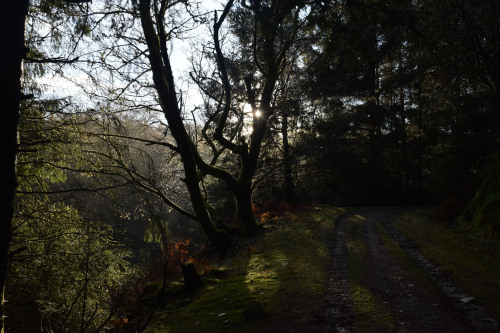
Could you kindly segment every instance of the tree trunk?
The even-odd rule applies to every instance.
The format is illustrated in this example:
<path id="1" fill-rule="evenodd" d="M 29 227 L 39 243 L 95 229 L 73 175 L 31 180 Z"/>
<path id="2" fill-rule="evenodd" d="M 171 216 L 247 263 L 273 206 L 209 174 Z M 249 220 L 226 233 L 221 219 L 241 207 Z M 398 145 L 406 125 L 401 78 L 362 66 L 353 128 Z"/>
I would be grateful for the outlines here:
<path id="1" fill-rule="evenodd" d="M 288 139 L 288 114 L 285 113 L 282 118 L 282 127 L 281 127 L 283 147 L 284 174 L 284 188 L 283 186 L 284 193 L 284 197 L 285 201 L 289 203 L 293 203 L 295 199 L 294 194 L 294 189 L 292 175 L 291 166 L 290 147 Z"/>
<path id="2" fill-rule="evenodd" d="M 420 66 L 418 69 L 418 80 L 417 100 L 418 108 L 417 106 L 418 114 L 418 128 L 417 126 L 418 131 L 417 152 L 417 165 L 418 165 L 416 178 L 417 176 L 417 191 L 418 203 L 419 205 L 423 204 L 422 182 L 423 166 L 423 142 L 422 138 L 423 134 L 423 107 L 422 91 L 420 79 L 421 76 L 420 71 Z"/>
<path id="3" fill-rule="evenodd" d="M 245 237 L 251 237 L 256 234 L 257 228 L 256 222 L 253 213 L 251 193 L 252 195 L 252 181 L 256 168 L 258 159 L 260 154 L 261 144 L 263 140 L 267 124 L 267 119 L 270 114 L 269 109 L 271 108 L 261 106 L 261 110 L 264 115 L 254 120 L 253 127 L 253 131 L 251 135 L 251 143 L 248 156 L 243 161 L 241 172 L 238 178 L 238 187 L 234 194 L 236 199 L 237 213 L 238 218 L 241 224 L 242 230 Z"/>
<path id="4" fill-rule="evenodd" d="M 368 104 L 370 117 L 369 122 L 370 126 L 369 139 L 369 156 L 370 166 L 374 172 L 369 181 L 370 199 L 372 205 L 379 205 L 382 200 L 382 180 L 380 174 L 382 170 L 382 155 L 381 132 L 381 127 L 383 123 L 383 111 L 380 107 L 380 79 L 378 55 L 378 45 L 376 32 L 372 31 L 368 38 L 370 53 L 372 56 L 368 63 L 368 67 L 369 89 L 370 100 Z"/>
<path id="5" fill-rule="evenodd" d="M 399 100 L 400 122 L 400 130 L 401 152 L 401 169 L 403 177 L 403 196 L 405 205 L 409 205 L 411 200 L 410 177 L 410 162 L 408 156 L 408 138 L 406 122 L 405 105 L 405 91 L 403 79 L 404 74 L 403 69 L 404 63 L 402 46 L 399 50 Z"/>
<path id="6" fill-rule="evenodd" d="M 203 286 L 203 282 L 200 277 L 193 263 L 185 263 L 181 265 L 182 272 L 184 279 L 184 287 L 186 292 L 191 292 L 200 288 Z"/>
<path id="7" fill-rule="evenodd" d="M 17 132 L 19 117 L 19 111 L 21 99 L 21 84 L 20 79 L 22 72 L 22 63 L 27 51 L 24 43 L 25 27 L 25 22 L 29 6 L 29 0 L 20 0 L 12 2 L 3 2 L 0 11 L 0 20 L 4 37 L 3 44 L 8 48 L 2 53 L 1 71 L 4 83 L 2 85 L 2 101 L 3 109 L 0 130 L 2 149 L 1 155 L 3 159 L 2 170 L 3 185 L 2 206 L 0 210 L 0 315 L 0 331 L 4 333 L 5 305 L 5 286 L 7 278 L 9 262 L 9 249 L 12 236 L 12 222 L 14 210 L 13 206 L 15 193 L 17 185 L 15 172 L 16 166 L 16 158 L 18 146 L 17 141 Z"/>
<path id="8" fill-rule="evenodd" d="M 252 201 L 251 196 L 251 192 L 250 188 L 239 191 L 236 195 L 237 216 L 241 224 L 242 230 L 245 237 L 250 237 L 256 234 L 257 228 L 256 222 L 253 213 Z"/>
<path id="9" fill-rule="evenodd" d="M 222 256 L 225 256 L 235 241 L 223 230 L 219 230 L 211 219 L 206 202 L 201 193 L 198 182 L 196 168 L 193 161 L 189 163 L 184 162 L 185 174 L 186 178 L 185 180 L 189 193 L 191 202 L 199 223 L 208 239 L 217 249 Z"/>
<path id="10" fill-rule="evenodd" d="M 195 147 L 186 131 L 181 115 L 177 99 L 174 79 L 166 45 L 164 26 L 159 21 L 155 28 L 150 12 L 151 0 L 140 0 L 139 5 L 142 27 L 149 51 L 149 59 L 153 75 L 153 79 L 162 109 L 169 125 L 169 128 L 177 144 L 177 151 L 181 157 L 184 169 L 185 177 L 184 181 L 188 190 L 191 203 L 197 219 L 209 240 L 218 250 L 223 256 L 228 252 L 233 243 L 233 239 L 224 231 L 217 228 L 211 219 L 206 202 L 202 194 L 199 186 L 198 169 L 196 163 L 196 156 Z"/>

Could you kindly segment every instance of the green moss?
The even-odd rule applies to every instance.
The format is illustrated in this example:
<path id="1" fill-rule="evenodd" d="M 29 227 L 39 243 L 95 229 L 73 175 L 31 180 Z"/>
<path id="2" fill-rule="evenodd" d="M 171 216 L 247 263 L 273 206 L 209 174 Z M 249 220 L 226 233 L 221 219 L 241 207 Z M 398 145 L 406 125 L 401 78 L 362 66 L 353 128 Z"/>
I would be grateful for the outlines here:
<path id="1" fill-rule="evenodd" d="M 177 297 L 171 297 L 165 306 L 159 310 L 147 332 L 258 332 L 263 330 L 269 322 L 278 317 L 286 311 L 299 311 L 296 316 L 313 317 L 315 309 L 300 307 L 294 310 L 286 307 L 293 300 L 307 300 L 308 304 L 321 303 L 327 286 L 329 254 L 328 249 L 333 239 L 334 220 L 347 210 L 324 207 L 296 215 L 290 214 L 266 222 L 264 227 L 267 231 L 238 246 L 238 252 L 203 276 L 206 283 L 205 287 L 193 294 L 180 293 L 179 284 L 171 285 L 176 288 Z M 401 215 L 393 223 L 408 238 L 414 242 L 429 259 L 439 264 L 469 293 L 488 309 L 496 318 L 500 319 L 500 246 L 483 243 L 456 228 L 431 221 L 423 216 L 423 212 Z M 363 216 L 355 215 L 350 218 L 346 226 L 346 233 L 348 252 L 348 264 L 356 332 L 391 331 L 396 330 L 396 323 L 383 302 L 371 291 L 369 283 L 371 279 L 367 264 L 371 261 L 365 235 L 365 222 Z M 436 288 L 432 282 L 413 262 L 391 237 L 380 223 L 376 223 L 376 230 L 383 245 L 405 270 L 432 288 Z"/>
<path id="2" fill-rule="evenodd" d="M 364 238 L 365 220 L 362 216 L 358 215 L 351 216 L 346 227 L 346 241 L 348 253 L 348 265 L 351 288 L 351 295 L 355 317 L 354 324 L 357 332 L 376 332 L 391 331 L 395 329 L 396 323 L 394 319 L 381 301 L 371 292 L 367 282 L 370 281 L 370 274 L 367 265 L 370 260 L 368 247 Z"/>
<path id="3" fill-rule="evenodd" d="M 290 294 L 315 298 L 321 301 L 326 289 L 328 274 L 329 248 L 333 236 L 334 220 L 346 210 L 323 206 L 312 211 L 299 214 L 288 214 L 268 222 L 263 226 L 267 231 L 240 245 L 238 251 L 226 261 L 204 276 L 206 286 L 192 295 L 181 294 L 175 299 L 170 300 L 156 315 L 147 332 L 253 332 L 261 330 L 265 324 L 265 320 L 279 312 L 282 305 Z"/>
<path id="4" fill-rule="evenodd" d="M 356 315 L 355 322 L 355 327 L 357 332 L 385 332 L 395 330 L 395 321 L 385 309 L 383 305 L 378 302 L 376 298 L 369 289 L 361 285 L 355 285 L 354 283 L 351 287 L 351 294 L 353 302 L 353 309 Z"/>
<path id="5" fill-rule="evenodd" d="M 405 236 L 415 244 L 424 255 L 437 264 L 458 283 L 460 287 L 470 294 L 490 312 L 496 319 L 500 320 L 500 244 L 491 242 L 487 243 L 462 230 L 457 226 L 446 225 L 428 218 L 420 210 L 413 213 L 399 216 L 392 222 Z"/>

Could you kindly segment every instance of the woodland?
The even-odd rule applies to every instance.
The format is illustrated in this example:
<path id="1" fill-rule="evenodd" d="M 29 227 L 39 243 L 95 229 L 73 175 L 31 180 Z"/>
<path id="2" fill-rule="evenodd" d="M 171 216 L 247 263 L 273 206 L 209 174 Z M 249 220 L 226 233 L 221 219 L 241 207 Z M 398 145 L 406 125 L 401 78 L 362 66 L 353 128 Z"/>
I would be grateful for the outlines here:
<path id="1" fill-rule="evenodd" d="M 198 275 L 195 254 L 202 252 L 209 257 L 228 258 L 240 242 L 249 242 L 262 231 L 256 215 L 272 207 L 305 207 L 316 203 L 342 207 L 385 207 L 434 206 L 434 218 L 458 224 L 486 239 L 497 239 L 500 233 L 500 4 L 498 0 L 324 0 L 245 0 L 213 1 L 165 0 L 18 0 L 1 2 L 0 17 L 4 41 L 2 45 L 2 120 L 0 124 L 3 184 L 0 233 L 1 332 L 27 331 L 56 332 L 93 332 L 117 330 L 116 318 L 149 281 L 165 281 L 184 274 L 184 283 L 196 289 Z M 147 320 L 134 330 L 139 331 L 147 327 Z"/>

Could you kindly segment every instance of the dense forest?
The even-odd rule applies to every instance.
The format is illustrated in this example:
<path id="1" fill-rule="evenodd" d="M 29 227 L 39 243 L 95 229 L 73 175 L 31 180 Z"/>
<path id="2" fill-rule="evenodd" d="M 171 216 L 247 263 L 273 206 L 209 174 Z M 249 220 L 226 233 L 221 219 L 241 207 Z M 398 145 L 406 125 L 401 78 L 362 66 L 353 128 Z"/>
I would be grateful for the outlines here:
<path id="1" fill-rule="evenodd" d="M 165 279 L 179 272 L 196 275 L 195 254 L 202 249 L 211 256 L 227 256 L 235 244 L 258 233 L 259 227 L 254 213 L 272 204 L 303 205 L 323 203 L 339 206 L 437 206 L 434 217 L 460 224 L 491 239 L 500 234 L 500 3 L 496 0 L 431 1 L 427 0 L 337 0 L 323 1 L 293 0 L 202 1 L 176 0 L 20 0 L 3 3 L 0 12 L 5 41 L 2 62 L 4 118 L 1 123 L 3 195 L 0 223 L 0 283 L 2 292 L 0 312 L 2 331 L 87 332 L 109 330 L 148 281 Z"/>

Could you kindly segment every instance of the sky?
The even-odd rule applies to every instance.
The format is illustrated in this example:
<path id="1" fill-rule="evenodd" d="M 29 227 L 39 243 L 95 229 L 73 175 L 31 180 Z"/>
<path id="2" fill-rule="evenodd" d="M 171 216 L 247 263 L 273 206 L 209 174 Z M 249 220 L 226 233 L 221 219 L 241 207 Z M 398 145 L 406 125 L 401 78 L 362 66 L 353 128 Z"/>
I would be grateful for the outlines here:
<path id="1" fill-rule="evenodd" d="M 71 96 L 75 102 L 85 105 L 93 102 L 78 85 L 79 84 L 87 88 L 93 88 L 93 83 L 89 79 L 88 75 L 74 67 L 80 67 L 85 68 L 85 64 L 79 64 L 76 66 L 64 66 L 49 64 L 45 75 L 38 78 L 37 82 L 45 88 L 43 95 L 45 97 L 64 97 Z M 200 38 L 209 38 L 208 32 L 206 27 L 201 27 L 195 31 L 191 31 L 187 37 L 192 37 L 184 40 L 177 39 L 170 45 L 171 49 L 171 63 L 179 90 L 189 90 L 187 98 L 189 102 L 189 107 L 200 102 L 201 98 L 196 88 L 187 83 L 190 63 L 188 58 L 192 49 L 193 37 Z M 208 12 L 224 8 L 220 1 L 211 1 L 201 1 L 202 8 Z M 99 78 L 100 83 L 105 82 L 107 73 L 103 72 L 96 74 Z M 87 50 L 79 50 L 75 51 L 85 54 L 93 45 L 91 40 L 89 46 L 85 46 Z M 62 69 L 67 79 L 60 75 L 61 73 L 60 69 Z M 94 6 L 99 6 L 99 1 L 94 1 Z M 98 11 L 97 7 L 92 10 Z"/>

